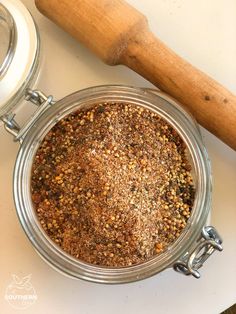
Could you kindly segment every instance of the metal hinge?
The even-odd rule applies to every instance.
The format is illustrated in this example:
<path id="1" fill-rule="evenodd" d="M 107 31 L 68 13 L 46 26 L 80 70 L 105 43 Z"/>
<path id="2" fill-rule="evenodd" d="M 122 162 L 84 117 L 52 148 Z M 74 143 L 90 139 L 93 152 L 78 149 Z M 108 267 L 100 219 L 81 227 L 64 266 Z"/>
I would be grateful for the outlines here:
<path id="1" fill-rule="evenodd" d="M 204 263 L 216 250 L 221 251 L 223 250 L 222 243 L 222 239 L 214 227 L 210 226 L 207 226 L 203 228 L 200 241 L 197 244 L 197 245 L 191 253 L 187 253 L 182 259 L 176 262 L 173 266 L 175 270 L 183 274 L 188 275 L 192 275 L 196 278 L 200 278 L 200 274 L 198 270 Z"/>
<path id="2" fill-rule="evenodd" d="M 38 106 L 38 108 L 31 117 L 25 124 L 22 128 L 18 124 L 15 119 L 15 114 L 11 113 L 7 114 L 6 115 L 2 117 L 2 121 L 4 122 L 5 128 L 8 132 L 14 136 L 14 141 L 18 141 L 22 143 L 24 137 L 28 131 L 34 124 L 36 121 L 42 114 L 50 105 L 55 103 L 52 96 L 47 96 L 40 91 L 39 90 L 35 90 L 27 89 L 25 96 L 25 100 L 29 101 Z"/>

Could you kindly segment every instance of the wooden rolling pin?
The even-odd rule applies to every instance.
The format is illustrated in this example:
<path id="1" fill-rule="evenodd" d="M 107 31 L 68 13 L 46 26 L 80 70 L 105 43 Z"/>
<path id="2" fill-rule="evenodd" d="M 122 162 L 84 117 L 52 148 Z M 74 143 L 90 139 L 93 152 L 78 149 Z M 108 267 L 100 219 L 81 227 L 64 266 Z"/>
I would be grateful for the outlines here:
<path id="1" fill-rule="evenodd" d="M 127 66 L 147 79 L 161 89 L 176 99 L 190 110 L 199 123 L 235 150 L 236 150 L 236 96 L 205 74 L 197 69 L 177 55 L 150 32 L 147 21 L 144 15 L 122 0 L 36 0 L 36 6 L 41 12 L 93 51 L 106 63 L 111 65 L 122 64 Z"/>

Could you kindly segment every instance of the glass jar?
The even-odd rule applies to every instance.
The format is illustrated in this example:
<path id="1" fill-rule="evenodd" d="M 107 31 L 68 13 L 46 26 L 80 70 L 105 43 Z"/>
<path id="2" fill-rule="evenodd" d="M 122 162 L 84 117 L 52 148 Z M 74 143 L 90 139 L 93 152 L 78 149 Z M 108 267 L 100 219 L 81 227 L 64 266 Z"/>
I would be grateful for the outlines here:
<path id="1" fill-rule="evenodd" d="M 28 89 L 29 85 L 35 78 L 39 55 L 39 38 L 31 16 L 18 0 L 9 0 L 4 3 L 5 8 L 0 7 L 0 17 L 5 14 L 8 27 L 15 27 L 13 32 L 17 32 L 17 24 L 12 13 L 14 10 L 21 14 L 23 20 L 30 21 L 32 44 L 35 49 L 31 55 L 31 66 L 28 70 L 28 75 L 15 90 L 15 94 L 5 102 L 0 99 L 0 118 L 4 123 L 6 130 L 14 135 L 14 139 L 21 144 L 15 165 L 13 185 L 15 205 L 20 222 L 26 234 L 40 256 L 58 271 L 73 277 L 101 283 L 123 283 L 143 279 L 162 271 L 167 268 L 172 267 L 177 271 L 199 278 L 200 274 L 198 270 L 209 256 L 216 250 L 222 251 L 222 240 L 214 228 L 206 225 L 211 207 L 211 177 L 210 164 L 206 150 L 203 144 L 199 129 L 192 117 L 175 101 L 167 95 L 159 91 L 125 86 L 115 86 L 110 85 L 94 87 L 76 92 L 60 100 L 55 102 L 52 96 L 47 97 L 40 91 Z M 191 215 L 185 228 L 179 237 L 166 251 L 139 265 L 117 268 L 102 267 L 89 264 L 74 258 L 66 253 L 49 238 L 42 228 L 37 218 L 31 198 L 30 187 L 32 165 L 36 151 L 50 129 L 61 119 L 67 115 L 79 109 L 89 107 L 101 102 L 131 103 L 152 110 L 168 122 L 180 135 L 184 141 L 189 152 L 189 158 L 192 164 L 194 181 L 196 190 L 195 200 Z M 14 113 L 16 106 L 24 94 L 25 99 L 38 106 L 33 116 L 21 127 L 15 122 Z M 7 76 L 15 57 L 14 50 L 12 58 L 8 63 L 8 67 L 3 75 Z M 0 76 L 0 87 L 1 92 L 6 85 L 1 85 L 5 78 Z M 5 59 L 9 57 L 7 52 Z"/>

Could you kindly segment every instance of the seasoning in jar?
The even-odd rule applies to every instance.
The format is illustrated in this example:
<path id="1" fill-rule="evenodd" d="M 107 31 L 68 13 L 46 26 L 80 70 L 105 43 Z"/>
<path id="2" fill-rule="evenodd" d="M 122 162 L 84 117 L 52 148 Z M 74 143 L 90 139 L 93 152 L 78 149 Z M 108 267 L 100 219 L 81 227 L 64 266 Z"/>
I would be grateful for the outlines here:
<path id="1" fill-rule="evenodd" d="M 32 198 L 38 218 L 47 235 L 66 252 L 78 259 L 92 264 L 111 267 L 127 266 L 142 263 L 167 249 L 179 236 L 185 227 L 190 216 L 194 201 L 195 191 L 191 170 L 191 165 L 187 157 L 187 148 L 179 134 L 163 119 L 157 114 L 148 109 L 127 103 L 102 103 L 70 114 L 56 124 L 45 137 L 37 151 L 33 162 L 31 184 Z"/>

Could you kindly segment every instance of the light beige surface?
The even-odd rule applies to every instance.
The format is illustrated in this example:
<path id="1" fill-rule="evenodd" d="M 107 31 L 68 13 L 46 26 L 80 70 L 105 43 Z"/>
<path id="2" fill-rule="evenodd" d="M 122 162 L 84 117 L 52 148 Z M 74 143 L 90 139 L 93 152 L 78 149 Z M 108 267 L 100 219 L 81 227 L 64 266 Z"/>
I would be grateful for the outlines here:
<path id="1" fill-rule="evenodd" d="M 12 174 L 18 146 L 1 127 L 0 132 L 0 276 L 0 312 L 5 314 L 20 312 L 11 308 L 4 299 L 5 290 L 11 280 L 11 273 L 22 277 L 32 273 L 32 284 L 36 291 L 38 299 L 34 306 L 20 313 L 77 313 L 81 314 L 104 313 L 127 313 L 131 314 L 152 313 L 191 313 L 216 314 L 236 302 L 236 157 L 236 153 L 207 132 L 203 130 L 203 135 L 212 161 L 214 182 L 213 195 L 212 223 L 224 237 L 224 252 L 215 254 L 207 262 L 201 272 L 203 277 L 199 280 L 182 276 L 171 270 L 141 282 L 119 286 L 107 286 L 72 280 L 63 276 L 52 269 L 40 259 L 23 232 L 16 215 L 12 198 Z M 155 33 L 172 48 L 195 65 L 209 74 L 236 94 L 236 65 L 235 61 L 236 49 L 236 2 L 232 0 L 145 0 L 130 0 L 130 2 L 146 14 Z M 113 68 L 105 65 L 58 28 L 36 13 L 32 0 L 23 0 L 36 19 L 42 38 L 45 58 L 38 86 L 46 93 L 54 95 L 57 99 L 76 90 L 94 85 L 116 83 L 143 86 L 151 85 L 127 69 L 120 67 Z M 18 116 L 21 121 L 26 114 L 21 111 Z M 31 108 L 27 107 L 25 111 L 29 112 Z"/>

